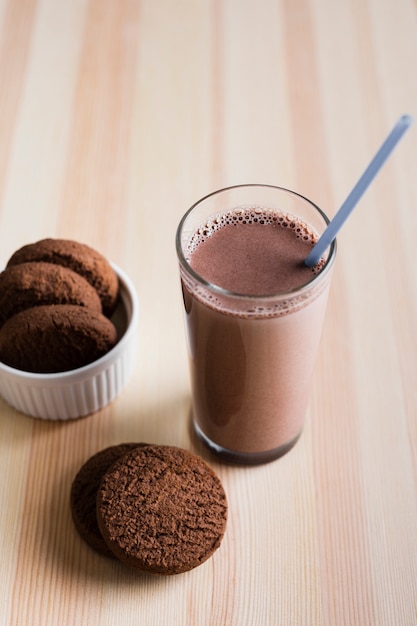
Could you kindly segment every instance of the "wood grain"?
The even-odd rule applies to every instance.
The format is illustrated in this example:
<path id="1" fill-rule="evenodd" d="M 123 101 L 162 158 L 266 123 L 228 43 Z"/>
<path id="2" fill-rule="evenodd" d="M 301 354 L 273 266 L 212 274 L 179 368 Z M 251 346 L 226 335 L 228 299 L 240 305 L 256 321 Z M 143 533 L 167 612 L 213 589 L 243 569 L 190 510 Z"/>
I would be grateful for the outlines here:
<path id="1" fill-rule="evenodd" d="M 336 625 L 414 626 L 417 622 L 417 270 L 415 255 L 417 236 L 417 129 L 408 133 L 338 237 L 338 256 L 304 432 L 296 447 L 281 460 L 255 469 L 223 465 L 208 455 L 189 430 L 190 394 L 174 237 L 179 218 L 196 199 L 222 186 L 247 182 L 264 182 L 296 189 L 333 215 L 400 114 L 417 114 L 417 3 L 412 0 L 260 0 L 78 0 L 66 3 L 53 0 L 1 0 L 0 9 L 0 267 L 18 247 L 45 236 L 71 237 L 91 244 L 128 272 L 137 287 L 141 306 L 137 364 L 130 385 L 112 405 L 91 417 L 62 424 L 27 418 L 0 401 L 0 622 L 1 626 L 151 624 L 226 626 Z M 204 456 L 220 474 L 229 497 L 230 517 L 224 542 L 213 558 L 192 572 L 167 579 L 140 575 L 92 552 L 79 538 L 70 519 L 69 491 L 74 474 L 91 453 L 120 441 L 146 441 L 183 446 Z"/>

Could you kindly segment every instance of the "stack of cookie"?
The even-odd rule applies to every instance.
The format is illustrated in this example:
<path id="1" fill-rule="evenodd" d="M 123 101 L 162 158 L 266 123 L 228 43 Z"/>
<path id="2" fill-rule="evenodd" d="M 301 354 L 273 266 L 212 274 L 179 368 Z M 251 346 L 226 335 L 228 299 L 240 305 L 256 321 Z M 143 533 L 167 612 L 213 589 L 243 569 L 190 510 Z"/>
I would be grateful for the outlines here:
<path id="1" fill-rule="evenodd" d="M 109 319 L 115 308 L 118 296 L 118 278 L 110 264 L 100 253 L 86 245 L 74 241 L 61 239 L 45 239 L 25 246 L 15 252 L 8 261 L 6 269 L 0 274 L 0 361 L 14 368 L 35 373 L 53 373 L 76 369 L 94 361 L 108 352 L 117 343 L 117 330 Z"/>
<path id="2" fill-rule="evenodd" d="M 225 531 L 227 518 L 227 499 L 220 480 L 211 467 L 201 458 L 184 449 L 172 446 L 126 443 L 109 447 L 95 454 L 81 467 L 72 484 L 70 500 L 73 521 L 82 538 L 94 549 L 104 555 L 115 557 L 128 566 L 151 573 L 169 575 L 183 573 L 196 567 L 208 559 L 220 545 Z"/>

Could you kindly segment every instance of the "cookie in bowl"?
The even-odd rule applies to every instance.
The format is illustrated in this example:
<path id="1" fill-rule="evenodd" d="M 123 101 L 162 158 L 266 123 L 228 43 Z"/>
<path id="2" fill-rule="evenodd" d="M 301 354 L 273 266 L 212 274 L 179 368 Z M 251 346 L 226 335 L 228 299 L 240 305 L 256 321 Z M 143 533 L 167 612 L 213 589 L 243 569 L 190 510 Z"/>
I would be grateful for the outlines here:
<path id="1" fill-rule="evenodd" d="M 85 307 L 101 313 L 102 309 L 101 301 L 96 289 L 79 274 L 65 267 L 45 262 L 33 262 L 11 266 L 0 273 L 0 328 L 12 315 L 31 307 L 52 304 L 70 304 Z"/>
<path id="2" fill-rule="evenodd" d="M 42 261 L 67 267 L 85 278 L 97 291 L 101 300 L 104 315 L 110 316 L 114 310 L 117 302 L 118 292 L 118 284 L 117 273 L 105 257 L 99 252 L 86 244 L 68 239 L 46 238 L 22 247 L 13 254 L 7 263 L 7 267 L 23 263 Z"/>
<path id="3" fill-rule="evenodd" d="M 106 260 L 98 265 L 106 272 L 99 271 L 113 287 L 111 301 L 107 299 L 107 316 L 104 311 L 105 297 L 86 278 L 68 266 L 37 259 L 28 260 L 26 255 L 15 253 L 0 276 L 7 288 L 0 296 L 0 345 L 0 395 L 14 408 L 30 416 L 54 420 L 71 419 L 88 415 L 102 408 L 114 400 L 124 388 L 133 370 L 136 350 L 135 341 L 138 316 L 138 301 L 135 288 L 128 276 L 114 264 Z M 105 259 L 93 250 L 90 266 L 95 258 Z M 91 248 L 80 244 L 84 253 Z"/>

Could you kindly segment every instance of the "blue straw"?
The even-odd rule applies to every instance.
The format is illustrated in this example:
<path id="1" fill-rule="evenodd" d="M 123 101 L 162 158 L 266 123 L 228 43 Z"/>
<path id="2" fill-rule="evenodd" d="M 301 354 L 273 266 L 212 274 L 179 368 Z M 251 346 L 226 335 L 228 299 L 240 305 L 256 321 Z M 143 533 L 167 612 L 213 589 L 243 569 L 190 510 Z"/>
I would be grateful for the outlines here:
<path id="1" fill-rule="evenodd" d="M 403 115 L 399 119 L 350 193 L 321 236 L 307 257 L 304 262 L 306 266 L 311 267 L 317 264 L 325 251 L 335 238 L 337 233 L 355 207 L 357 203 L 377 174 L 405 132 L 413 122 L 413 118 L 409 115 Z"/>

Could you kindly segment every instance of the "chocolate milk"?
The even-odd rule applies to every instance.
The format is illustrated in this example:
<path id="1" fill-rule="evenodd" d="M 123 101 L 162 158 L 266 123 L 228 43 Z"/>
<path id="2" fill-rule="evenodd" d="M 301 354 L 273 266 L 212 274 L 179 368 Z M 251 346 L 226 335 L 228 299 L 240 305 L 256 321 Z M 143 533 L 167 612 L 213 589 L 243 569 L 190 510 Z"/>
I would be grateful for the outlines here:
<path id="1" fill-rule="evenodd" d="M 194 425 L 199 436 L 215 451 L 227 459 L 248 463 L 259 463 L 279 457 L 294 445 L 302 431 L 313 369 L 324 316 L 330 280 L 317 280 L 326 264 L 325 259 L 311 271 L 303 262 L 318 236 L 307 223 L 291 214 L 259 206 L 238 208 L 214 215 L 194 232 L 187 244 L 187 261 L 194 275 L 181 271 L 192 388 Z"/>

